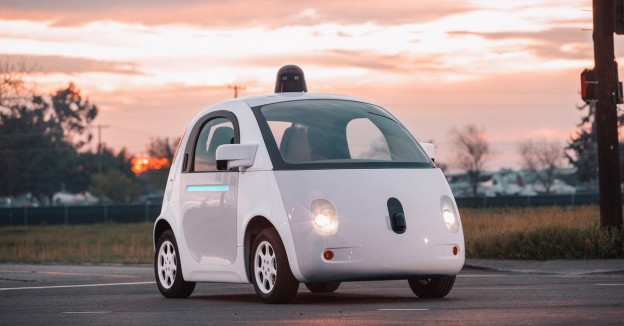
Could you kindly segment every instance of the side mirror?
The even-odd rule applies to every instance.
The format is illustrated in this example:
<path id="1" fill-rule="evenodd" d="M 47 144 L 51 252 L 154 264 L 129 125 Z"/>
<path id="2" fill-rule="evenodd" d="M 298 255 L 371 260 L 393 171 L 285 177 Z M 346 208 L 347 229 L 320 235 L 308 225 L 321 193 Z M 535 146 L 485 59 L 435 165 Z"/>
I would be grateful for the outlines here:
<path id="1" fill-rule="evenodd" d="M 254 163 L 256 153 L 258 146 L 257 144 L 227 144 L 217 147 L 216 154 L 217 166 L 219 170 L 238 168 L 238 167 L 245 168 L 251 167 Z"/>
<path id="2" fill-rule="evenodd" d="M 421 143 L 422 148 L 423 148 L 426 153 L 431 159 L 431 160 L 435 162 L 435 148 L 434 144 L 430 143 Z"/>

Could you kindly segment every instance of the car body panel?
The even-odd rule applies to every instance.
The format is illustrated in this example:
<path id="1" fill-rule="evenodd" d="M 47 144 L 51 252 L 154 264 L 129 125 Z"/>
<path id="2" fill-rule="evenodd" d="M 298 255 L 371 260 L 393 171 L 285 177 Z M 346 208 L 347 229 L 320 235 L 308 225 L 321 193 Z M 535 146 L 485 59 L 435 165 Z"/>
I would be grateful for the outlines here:
<path id="1" fill-rule="evenodd" d="M 237 212 L 238 185 L 239 173 L 230 171 L 225 172 L 187 173 L 182 174 L 179 187 L 180 197 L 180 217 L 182 221 L 182 228 L 189 252 L 194 261 L 203 265 L 231 265 L 236 258 L 237 221 L 235 217 Z"/>
<path id="2" fill-rule="evenodd" d="M 453 246 L 464 248 L 463 232 L 460 227 L 457 233 L 449 232 L 445 226 L 440 207 L 440 196 L 451 196 L 440 169 L 375 169 L 369 170 L 277 171 L 276 176 L 290 223 L 301 271 L 305 279 L 314 282 L 343 280 L 405 278 L 421 275 L 457 274 L 464 263 L 463 249 L 458 256 L 452 253 Z M 329 200 L 336 208 L 339 222 L 338 231 L 335 235 L 319 235 L 312 226 L 310 212 L 310 203 L 317 198 Z M 387 202 L 390 197 L 397 198 L 403 205 L 406 222 L 406 231 L 399 235 L 392 230 Z M 336 256 L 330 261 L 323 259 L 323 252 L 330 248 Z"/>
<path id="3" fill-rule="evenodd" d="M 154 226 L 164 220 L 171 228 L 177 240 L 184 279 L 188 281 L 249 283 L 248 266 L 249 244 L 244 242 L 247 226 L 257 218 L 264 218 L 275 227 L 285 247 L 291 269 L 296 279 L 302 282 L 315 282 L 337 280 L 362 280 L 402 278 L 432 275 L 456 275 L 464 262 L 464 243 L 461 222 L 457 233 L 449 232 L 444 225 L 440 209 L 440 196 L 453 197 L 441 172 L 438 168 L 372 169 L 316 169 L 280 171 L 275 170 L 261 130 L 252 107 L 274 103 L 310 99 L 329 99 L 367 102 L 345 96 L 308 93 L 281 93 L 230 100 L 205 108 L 190 123 L 175 156 L 167 182 L 161 213 Z M 253 165 L 242 170 L 201 173 L 182 172 L 194 128 L 207 116 L 218 111 L 231 112 L 238 121 L 239 143 L 258 145 Z M 315 233 L 309 213 L 311 199 L 327 199 L 335 205 L 338 212 L 340 225 L 336 235 L 324 236 Z M 389 197 L 396 197 L 404 205 L 407 228 L 404 234 L 397 234 L 389 228 L 389 215 L 386 203 Z M 226 186 L 227 191 L 186 191 L 187 186 Z M 322 251 L 332 249 L 336 257 L 330 263 L 322 258 Z M 451 253 L 454 245 L 460 250 L 456 256 Z"/>

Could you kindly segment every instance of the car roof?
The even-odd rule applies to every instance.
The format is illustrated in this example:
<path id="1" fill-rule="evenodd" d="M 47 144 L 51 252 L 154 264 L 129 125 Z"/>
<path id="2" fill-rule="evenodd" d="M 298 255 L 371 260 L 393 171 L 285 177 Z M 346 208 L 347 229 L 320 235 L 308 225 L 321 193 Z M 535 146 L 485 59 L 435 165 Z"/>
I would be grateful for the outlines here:
<path id="1" fill-rule="evenodd" d="M 326 99 L 347 100 L 368 103 L 370 102 L 348 96 L 332 94 L 302 92 L 301 92 L 290 92 L 286 93 L 275 93 L 245 97 L 238 99 L 244 102 L 250 107 L 254 107 L 269 104 L 298 100 L 321 99 Z"/>
<path id="2" fill-rule="evenodd" d="M 218 110 L 226 109 L 230 110 L 236 107 L 238 108 L 233 110 L 235 113 L 238 109 L 247 108 L 251 108 L 264 105 L 291 101 L 324 99 L 335 100 L 342 100 L 359 102 L 374 105 L 373 103 L 357 98 L 349 96 L 323 93 L 297 92 L 288 92 L 284 93 L 274 93 L 237 98 L 226 100 L 215 104 L 204 109 L 199 113 L 195 117 L 191 122 L 188 128 L 190 130 L 202 117 L 211 112 Z M 381 109 L 394 119 L 398 121 L 391 113 L 381 107 Z"/>

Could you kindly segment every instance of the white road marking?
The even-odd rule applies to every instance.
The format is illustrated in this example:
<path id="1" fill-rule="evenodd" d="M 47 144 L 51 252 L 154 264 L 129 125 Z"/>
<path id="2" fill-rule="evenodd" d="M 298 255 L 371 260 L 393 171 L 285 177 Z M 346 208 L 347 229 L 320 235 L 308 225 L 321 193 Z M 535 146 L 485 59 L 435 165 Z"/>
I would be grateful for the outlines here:
<path id="1" fill-rule="evenodd" d="M 87 311 L 83 312 L 62 312 L 65 314 L 108 314 L 113 312 L 111 311 Z"/>
<path id="2" fill-rule="evenodd" d="M 1 288 L 0 287 L 0 291 L 19 290 L 25 290 L 48 289 L 70 288 L 93 287 L 99 287 L 114 286 L 137 285 L 151 284 L 155 284 L 155 280 L 150 282 L 142 282 L 120 283 L 114 283 L 92 284 L 70 285 L 47 286 L 27 287 Z"/>
<path id="3" fill-rule="evenodd" d="M 132 275 L 127 275 L 109 274 L 105 274 L 83 273 L 79 273 L 57 272 L 53 272 L 37 271 L 36 273 L 40 274 L 55 275 L 77 276 L 99 276 L 110 277 L 131 278 L 140 278 L 140 276 Z"/>
<path id="4" fill-rule="evenodd" d="M 380 311 L 429 311 L 429 309 L 421 308 L 390 308 L 386 309 L 377 309 Z"/>
<path id="5" fill-rule="evenodd" d="M 624 286 L 624 283 L 620 283 L 608 284 L 604 283 L 602 284 L 594 284 L 597 286 Z"/>
<path id="6" fill-rule="evenodd" d="M 527 290 L 534 291 L 539 290 L 543 290 L 543 288 L 541 287 L 528 287 L 520 285 L 514 285 L 510 286 L 490 286 L 492 287 L 486 286 L 457 286 L 453 287 L 453 289 L 474 290 Z"/>
<path id="7" fill-rule="evenodd" d="M 464 274 L 460 274 L 456 276 L 459 277 L 509 277 L 509 275 L 499 274 L 467 274 L 469 275 Z"/>
<path id="8" fill-rule="evenodd" d="M 44 271 L 40 271 L 18 270 L 0 270 L 0 273 L 23 273 L 30 274 L 34 273 L 37 274 L 56 275 L 79 276 L 100 276 L 111 277 L 132 278 L 138 278 L 141 276 L 131 275 L 108 274 L 90 273 L 76 273 L 64 272 Z"/>

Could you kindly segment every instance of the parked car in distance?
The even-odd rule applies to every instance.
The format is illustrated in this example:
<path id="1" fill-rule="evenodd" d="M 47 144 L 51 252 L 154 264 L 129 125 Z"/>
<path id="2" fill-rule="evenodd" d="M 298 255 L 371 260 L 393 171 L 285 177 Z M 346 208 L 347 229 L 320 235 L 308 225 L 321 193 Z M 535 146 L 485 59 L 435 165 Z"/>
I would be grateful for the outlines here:
<path id="1" fill-rule="evenodd" d="M 221 282 L 252 283 L 261 300 L 268 303 L 287 303 L 295 297 L 301 282 L 312 292 L 333 292 L 345 281 L 405 279 L 417 297 L 440 298 L 449 294 L 465 259 L 463 230 L 455 201 L 445 177 L 409 131 L 387 110 L 366 101 L 346 96 L 308 93 L 302 71 L 295 66 L 284 66 L 277 75 L 276 93 L 228 100 L 208 107 L 191 121 L 174 158 L 168 179 L 161 212 L 154 225 L 154 269 L 158 288 L 164 297 L 187 297 L 193 292 L 196 282 Z"/>

